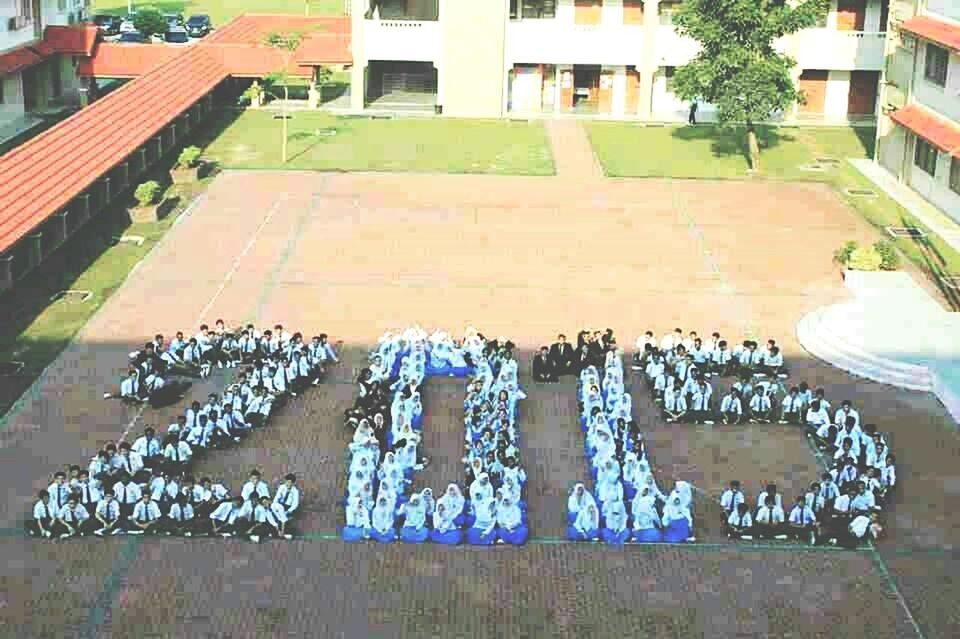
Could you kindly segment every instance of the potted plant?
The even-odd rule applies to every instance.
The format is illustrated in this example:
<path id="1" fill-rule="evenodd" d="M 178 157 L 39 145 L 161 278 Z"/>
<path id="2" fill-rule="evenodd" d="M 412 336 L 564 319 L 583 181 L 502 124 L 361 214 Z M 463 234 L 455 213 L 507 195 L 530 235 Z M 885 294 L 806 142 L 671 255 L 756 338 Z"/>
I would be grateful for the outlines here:
<path id="1" fill-rule="evenodd" d="M 255 81 L 241 94 L 241 103 L 248 104 L 253 109 L 258 109 L 264 105 L 266 97 L 263 86 L 259 82 Z"/>
<path id="2" fill-rule="evenodd" d="M 161 205 L 159 201 L 162 191 L 160 184 L 156 181 L 150 180 L 139 185 L 133 193 L 138 205 L 130 210 L 131 220 L 136 223 L 158 221 L 159 217 L 158 210 Z"/>
<path id="3" fill-rule="evenodd" d="M 201 150 L 195 146 L 190 146 L 182 149 L 175 166 L 171 171 L 171 175 L 172 181 L 176 184 L 182 184 L 194 182 L 199 178 L 199 173 L 201 166 L 200 158 Z"/>

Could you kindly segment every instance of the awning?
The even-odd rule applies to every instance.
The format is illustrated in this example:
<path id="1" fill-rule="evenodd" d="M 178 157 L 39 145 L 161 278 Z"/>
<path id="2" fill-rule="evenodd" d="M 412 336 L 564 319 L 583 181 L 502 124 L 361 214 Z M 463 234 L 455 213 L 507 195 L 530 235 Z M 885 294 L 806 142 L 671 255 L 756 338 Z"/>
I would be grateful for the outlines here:
<path id="1" fill-rule="evenodd" d="M 921 38 L 960 52 L 960 27 L 926 16 L 917 16 L 904 21 L 899 28 L 903 31 L 911 33 Z"/>
<path id="2" fill-rule="evenodd" d="M 960 158 L 960 127 L 916 105 L 910 105 L 892 113 L 891 117 L 895 122 L 921 137 L 942 151 Z"/>
<path id="3" fill-rule="evenodd" d="M 0 75 L 11 74 L 41 63 L 44 58 L 30 47 L 24 47 L 2 55 L 0 55 Z"/>

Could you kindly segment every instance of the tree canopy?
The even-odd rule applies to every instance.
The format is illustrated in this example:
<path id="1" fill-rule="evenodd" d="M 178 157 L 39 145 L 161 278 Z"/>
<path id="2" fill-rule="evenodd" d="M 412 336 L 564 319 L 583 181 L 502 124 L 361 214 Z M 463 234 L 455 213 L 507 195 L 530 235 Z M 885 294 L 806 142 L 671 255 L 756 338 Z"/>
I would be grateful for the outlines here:
<path id="1" fill-rule="evenodd" d="M 690 63 L 678 69 L 674 78 L 674 92 L 683 100 L 703 100 L 716 105 L 720 123 L 743 122 L 752 130 L 754 123 L 766 120 L 776 113 L 785 111 L 803 98 L 790 75 L 796 61 L 777 49 L 779 39 L 805 28 L 813 27 L 826 12 L 829 0 L 803 0 L 796 2 L 781 0 L 686 0 L 673 17 L 679 34 L 693 38 L 701 44 L 701 51 Z"/>
<path id="2" fill-rule="evenodd" d="M 157 8 L 151 6 L 147 6 L 139 9 L 134 17 L 133 22 L 136 29 L 147 39 L 156 34 L 164 34 L 167 30 L 168 24 L 166 19 Z"/>

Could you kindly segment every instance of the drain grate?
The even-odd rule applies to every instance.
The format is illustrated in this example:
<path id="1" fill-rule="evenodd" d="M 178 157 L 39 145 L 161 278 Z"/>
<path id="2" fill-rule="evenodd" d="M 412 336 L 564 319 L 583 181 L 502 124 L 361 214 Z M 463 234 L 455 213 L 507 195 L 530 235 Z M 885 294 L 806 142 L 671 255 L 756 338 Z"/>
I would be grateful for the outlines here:
<path id="1" fill-rule="evenodd" d="M 144 243 L 145 239 L 143 236 L 135 235 L 122 235 L 120 236 L 112 236 L 111 240 L 113 245 L 124 243 L 133 244 L 140 248 Z"/>
<path id="2" fill-rule="evenodd" d="M 821 165 L 839 165 L 839 160 L 829 157 L 819 157 L 815 159 L 815 163 Z"/>
<path id="3" fill-rule="evenodd" d="M 848 188 L 844 190 L 845 194 L 851 197 L 872 198 L 877 197 L 877 192 L 870 189 Z"/>
<path id="4" fill-rule="evenodd" d="M 947 288 L 955 290 L 960 290 L 960 275 L 942 275 L 938 278 Z"/>
<path id="5" fill-rule="evenodd" d="M 801 171 L 812 172 L 823 172 L 827 171 L 829 167 L 822 164 L 808 164 L 806 165 L 802 165 L 799 167 Z"/>
<path id="6" fill-rule="evenodd" d="M 87 302 L 93 297 L 93 293 L 88 290 L 63 290 L 51 296 L 50 301 L 53 302 L 61 301 L 68 304 L 81 304 Z"/>
<path id="7" fill-rule="evenodd" d="M 4 362 L 0 362 L 0 377 L 18 375 L 24 368 L 24 362 L 18 361 L 6 361 Z"/>
<path id="8" fill-rule="evenodd" d="M 896 227 L 888 226 L 884 228 L 889 235 L 894 238 L 907 238 L 918 239 L 926 237 L 926 232 L 919 228 L 915 227 Z"/>

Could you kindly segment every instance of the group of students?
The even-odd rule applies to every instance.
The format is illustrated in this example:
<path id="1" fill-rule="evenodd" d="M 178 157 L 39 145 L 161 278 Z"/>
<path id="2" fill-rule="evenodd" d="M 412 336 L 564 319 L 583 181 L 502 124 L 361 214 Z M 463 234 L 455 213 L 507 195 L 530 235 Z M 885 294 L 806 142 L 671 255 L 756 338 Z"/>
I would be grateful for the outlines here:
<path id="1" fill-rule="evenodd" d="M 734 481 L 720 499 L 726 514 L 728 535 L 740 538 L 787 536 L 809 539 L 810 543 L 830 543 L 853 548 L 866 539 L 875 539 L 883 532 L 880 516 L 897 484 L 896 459 L 882 434 L 878 432 L 874 424 L 861 424 L 861 416 L 849 400 L 844 400 L 831 416 L 829 403 L 822 388 L 811 394 L 802 393 L 796 422 L 804 424 L 809 434 L 827 458 L 827 471 L 801 495 L 797 495 L 788 515 L 785 510 L 773 484 L 758 498 L 756 514 L 752 516 L 738 482 Z"/>
<path id="2" fill-rule="evenodd" d="M 203 323 L 195 335 L 187 340 L 180 330 L 168 344 L 162 334 L 158 334 L 140 350 L 131 353 L 127 376 L 121 383 L 118 391 L 105 393 L 104 399 L 119 399 L 128 403 L 149 403 L 155 407 L 166 406 L 183 397 L 191 382 L 175 378 L 207 378 L 215 365 L 220 368 L 234 368 L 245 364 L 251 366 L 249 377 L 253 386 L 262 387 L 266 393 L 284 397 L 297 395 L 311 385 L 319 384 L 326 367 L 338 361 L 336 351 L 325 334 L 315 335 L 309 343 L 305 342 L 302 333 L 289 333 L 278 323 L 273 329 L 259 330 L 251 323 L 239 331 L 228 329 L 222 319 L 218 319 L 213 328 Z"/>
<path id="3" fill-rule="evenodd" d="M 123 383 L 118 397 L 127 401 L 154 401 L 156 391 L 165 386 L 151 386 L 153 395 L 145 395 L 139 379 L 161 378 L 179 365 L 172 357 L 203 342 L 203 364 L 219 363 L 228 368 L 247 362 L 254 366 L 240 374 L 221 396 L 210 394 L 205 405 L 195 400 L 160 437 L 151 426 L 134 442 L 110 443 L 96 454 L 87 468 L 72 465 L 68 472 L 57 472 L 50 486 L 39 494 L 26 530 L 33 536 L 62 539 L 91 533 L 99 535 L 162 533 L 192 536 L 199 534 L 244 535 L 257 542 L 263 537 L 288 537 L 291 533 L 290 518 L 300 505 L 295 475 L 287 475 L 272 501 L 268 487 L 255 470 L 239 496 L 231 498 L 225 487 L 205 477 L 198 483 L 190 471 L 191 464 L 211 450 L 232 446 L 253 430 L 267 425 L 273 413 L 298 386 L 284 386 L 264 371 L 266 358 L 316 358 L 305 382 L 318 384 L 327 364 L 338 361 L 335 349 L 317 337 L 311 346 L 304 345 L 299 333 L 290 336 L 280 325 L 261 334 L 250 325 L 242 333 L 244 341 L 240 352 L 234 349 L 221 319 L 212 331 L 203 325 L 199 334 L 184 345 L 181 332 L 166 350 L 161 334 L 131 356 L 131 373 Z M 196 355 L 186 355 L 188 362 L 200 361 Z M 255 495 L 247 489 L 254 485 Z"/>
<path id="4" fill-rule="evenodd" d="M 613 329 L 608 328 L 604 331 L 596 330 L 581 330 L 578 334 L 576 347 L 567 342 L 565 334 L 559 334 L 556 342 L 549 347 L 542 346 L 532 362 L 532 372 L 535 382 L 557 382 L 562 375 L 579 374 L 586 368 L 592 366 L 599 368 L 604 366 L 607 350 L 610 344 L 616 344 Z"/>
<path id="5" fill-rule="evenodd" d="M 648 452 L 641 433 L 632 417 L 632 398 L 625 390 L 622 352 L 618 349 L 612 330 L 598 335 L 603 361 L 596 354 L 579 371 L 578 398 L 581 427 L 586 436 L 585 451 L 595 483 L 595 496 L 581 483 L 574 485 L 568 500 L 568 521 L 567 538 L 573 541 L 602 541 L 616 545 L 632 542 L 645 543 L 678 543 L 693 540 L 692 488 L 688 482 L 678 481 L 669 496 L 663 494 L 657 485 L 648 461 Z M 598 369 L 598 363 L 603 369 L 602 381 Z"/>
<path id="6" fill-rule="evenodd" d="M 719 333 L 715 331 L 705 343 L 693 330 L 685 337 L 681 328 L 677 328 L 671 333 L 663 336 L 658 343 L 651 330 L 637 340 L 632 369 L 643 372 L 654 399 L 662 408 L 663 418 L 669 423 L 688 421 L 711 424 L 718 420 L 727 423 L 738 423 L 744 420 L 767 423 L 775 419 L 775 390 L 779 383 L 771 383 L 787 376 L 782 355 L 776 341 L 770 338 L 762 348 L 756 341 L 745 340 L 732 349 Z M 735 376 L 739 379 L 719 402 L 715 402 L 711 378 Z M 753 384 L 755 378 L 768 380 Z"/>
<path id="7" fill-rule="evenodd" d="M 392 542 L 458 544 L 466 538 L 468 543 L 484 544 L 503 543 L 520 544 L 526 542 L 527 532 L 520 487 L 526 476 L 516 463 L 515 402 L 523 397 L 517 381 L 517 368 L 512 352 L 513 344 L 506 340 L 489 340 L 470 328 L 461 344 L 454 341 L 450 335 L 439 331 L 429 335 L 417 326 L 400 333 L 387 332 L 371 356 L 372 363 L 359 374 L 360 393 L 354 407 L 346 413 L 347 426 L 354 429 L 346 497 L 346 524 L 342 531 L 343 540 L 353 542 L 371 539 L 384 543 Z M 442 495 L 435 499 L 431 488 L 407 495 L 414 471 L 422 469 L 426 460 L 418 460 L 416 448 L 421 439 L 422 413 L 419 388 L 426 377 L 438 375 L 465 377 L 473 374 L 465 405 L 467 441 L 474 443 L 473 402 L 479 392 L 490 405 L 490 425 L 476 429 L 478 444 L 468 445 L 468 469 L 479 471 L 469 484 L 469 501 L 456 484 L 450 484 Z M 500 464 L 498 454 L 513 452 L 512 463 Z M 489 416 L 482 405 L 477 413 L 484 424 Z M 390 410 L 386 408 L 388 392 L 394 393 Z M 475 449 L 483 454 L 477 460 L 470 455 Z M 495 488 L 494 481 L 502 481 L 502 486 Z"/>

